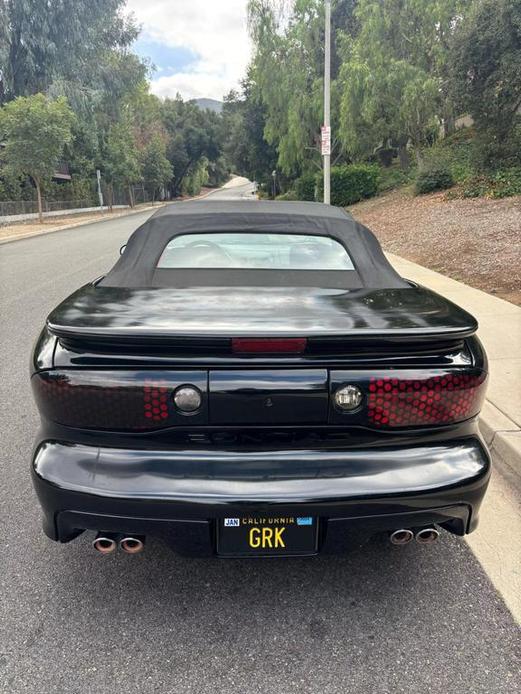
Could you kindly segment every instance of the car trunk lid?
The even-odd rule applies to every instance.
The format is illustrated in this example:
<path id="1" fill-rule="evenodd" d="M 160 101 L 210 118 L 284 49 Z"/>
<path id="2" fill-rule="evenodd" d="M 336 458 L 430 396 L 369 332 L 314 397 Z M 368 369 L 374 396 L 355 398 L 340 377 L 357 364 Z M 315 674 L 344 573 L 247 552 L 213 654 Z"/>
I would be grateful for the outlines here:
<path id="1" fill-rule="evenodd" d="M 80 289 L 59 305 L 48 318 L 48 327 L 54 335 L 64 338 L 80 338 L 103 341 L 160 343 L 164 341 L 195 340 L 229 346 L 232 338 L 261 337 L 305 337 L 320 350 L 320 340 L 349 342 L 398 341 L 406 342 L 439 339 L 459 339 L 470 336 L 477 330 L 477 321 L 464 310 L 434 292 L 420 286 L 382 290 L 343 290 L 314 287 L 227 287 L 128 289 L 98 286 L 91 284 Z"/>

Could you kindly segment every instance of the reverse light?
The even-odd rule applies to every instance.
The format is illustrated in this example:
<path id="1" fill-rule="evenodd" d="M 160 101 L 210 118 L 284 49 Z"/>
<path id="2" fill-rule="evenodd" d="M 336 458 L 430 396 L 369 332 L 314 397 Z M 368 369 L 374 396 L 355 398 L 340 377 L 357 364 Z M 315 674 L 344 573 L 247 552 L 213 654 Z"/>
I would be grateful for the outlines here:
<path id="1" fill-rule="evenodd" d="M 177 409 L 184 413 L 192 413 L 200 409 L 202 402 L 202 396 L 199 390 L 192 386 L 184 386 L 177 389 L 173 395 L 173 399 Z"/>
<path id="2" fill-rule="evenodd" d="M 335 391 L 334 397 L 335 403 L 338 408 L 344 411 L 353 411 L 359 408 L 363 399 L 363 393 L 357 386 L 351 385 L 347 385 Z"/>

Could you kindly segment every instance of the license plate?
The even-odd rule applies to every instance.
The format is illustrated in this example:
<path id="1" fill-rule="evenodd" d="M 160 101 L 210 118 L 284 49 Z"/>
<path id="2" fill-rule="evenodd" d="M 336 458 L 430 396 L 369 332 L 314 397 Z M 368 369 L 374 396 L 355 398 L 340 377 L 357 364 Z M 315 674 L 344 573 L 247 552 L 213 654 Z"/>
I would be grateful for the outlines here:
<path id="1" fill-rule="evenodd" d="M 309 555 L 317 552 L 318 524 L 316 517 L 295 516 L 281 517 L 265 517 L 245 516 L 243 517 L 227 517 L 218 521 L 217 544 L 218 555 L 227 556 L 260 556 L 283 555 Z"/>

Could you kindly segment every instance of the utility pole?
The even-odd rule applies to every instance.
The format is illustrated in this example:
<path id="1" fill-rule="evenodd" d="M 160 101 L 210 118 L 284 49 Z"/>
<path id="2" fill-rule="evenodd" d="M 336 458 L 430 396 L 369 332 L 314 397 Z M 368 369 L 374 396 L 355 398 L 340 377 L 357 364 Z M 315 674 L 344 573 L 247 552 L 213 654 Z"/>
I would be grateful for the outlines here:
<path id="1" fill-rule="evenodd" d="M 102 214 L 103 212 L 104 203 L 101 185 L 101 173 L 99 169 L 96 170 L 97 185 L 97 189 L 99 204 Z"/>
<path id="2" fill-rule="evenodd" d="M 324 77 L 324 124 L 322 128 L 322 147 L 324 178 L 324 204 L 330 204 L 331 196 L 331 134 L 330 111 L 330 93 L 331 71 L 331 0 L 325 0 L 325 54 Z"/>

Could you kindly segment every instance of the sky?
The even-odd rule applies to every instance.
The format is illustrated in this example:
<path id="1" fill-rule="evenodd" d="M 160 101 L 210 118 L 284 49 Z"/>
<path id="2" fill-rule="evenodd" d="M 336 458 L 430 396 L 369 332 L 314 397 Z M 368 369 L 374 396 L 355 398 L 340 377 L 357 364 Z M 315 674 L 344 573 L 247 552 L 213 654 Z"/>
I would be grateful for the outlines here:
<path id="1" fill-rule="evenodd" d="M 152 92 L 161 97 L 175 97 L 178 92 L 186 99 L 208 97 L 220 100 L 231 88 L 238 88 L 240 80 L 244 77 L 251 53 L 251 47 L 247 32 L 246 17 L 247 0 L 128 0 L 127 5 L 142 27 L 142 32 L 133 49 L 141 56 L 150 58 L 156 67 L 152 80 Z"/>

